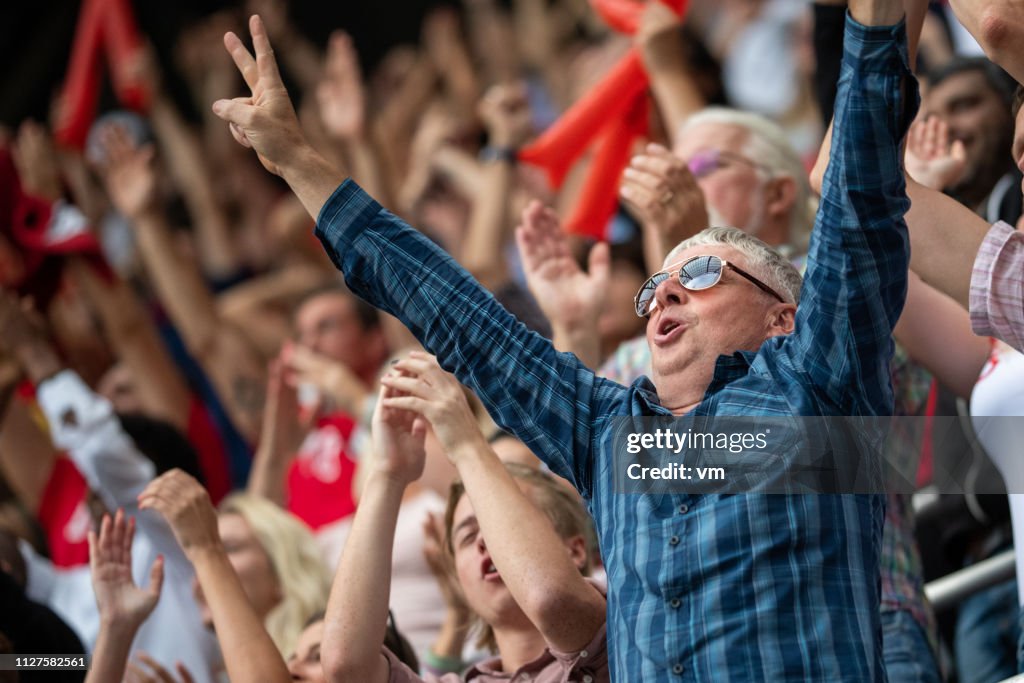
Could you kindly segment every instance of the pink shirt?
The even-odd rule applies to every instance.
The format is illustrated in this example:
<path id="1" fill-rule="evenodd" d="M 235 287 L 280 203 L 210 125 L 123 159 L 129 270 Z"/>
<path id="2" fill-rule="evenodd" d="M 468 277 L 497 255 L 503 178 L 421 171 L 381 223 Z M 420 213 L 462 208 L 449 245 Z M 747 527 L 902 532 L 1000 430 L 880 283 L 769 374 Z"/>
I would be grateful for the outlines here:
<path id="1" fill-rule="evenodd" d="M 513 672 L 500 671 L 500 657 L 492 657 L 474 665 L 461 675 L 450 673 L 439 678 L 429 675 L 424 678 L 415 673 L 385 647 L 382 651 L 388 659 L 390 667 L 389 683 L 459 683 L 463 681 L 473 681 L 477 683 L 507 683 L 511 681 L 529 681 L 535 683 L 604 683 L 609 681 L 609 675 L 606 636 L 606 628 L 603 624 L 592 641 L 581 651 L 574 653 L 562 653 L 547 649 L 541 656 Z"/>
<path id="2" fill-rule="evenodd" d="M 980 336 L 992 336 L 1002 340 L 1017 350 L 1024 352 L 1024 233 L 1019 232 L 1005 222 L 997 222 L 988 231 L 975 259 L 970 286 L 969 301 L 970 315 L 974 332 Z"/>

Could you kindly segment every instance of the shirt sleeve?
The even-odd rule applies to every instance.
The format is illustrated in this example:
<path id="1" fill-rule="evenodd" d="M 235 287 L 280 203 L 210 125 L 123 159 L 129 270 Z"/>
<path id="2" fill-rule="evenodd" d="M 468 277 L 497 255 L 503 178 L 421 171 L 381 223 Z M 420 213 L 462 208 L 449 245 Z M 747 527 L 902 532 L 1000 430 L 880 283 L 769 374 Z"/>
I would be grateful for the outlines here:
<path id="1" fill-rule="evenodd" d="M 972 272 L 969 296 L 969 305 L 972 328 L 977 335 L 997 337 L 1019 351 L 1024 352 L 1024 235 L 1006 223 L 1001 221 L 994 224 L 987 233 L 978 251 Z"/>
<path id="2" fill-rule="evenodd" d="M 320 213 L 315 231 L 335 265 L 344 273 L 347 284 L 356 295 L 399 319 L 429 351 L 437 356 L 439 363 L 477 393 L 496 422 L 526 443 L 554 472 L 572 481 L 586 497 L 591 486 L 594 443 L 593 418 L 607 414 L 611 403 L 625 399 L 626 388 L 598 378 L 573 355 L 556 351 L 550 341 L 531 331 L 506 310 L 452 258 L 418 232 L 383 208 L 349 179 L 335 191 Z"/>
<path id="3" fill-rule="evenodd" d="M 120 508 L 135 516 L 140 532 L 146 534 L 158 550 L 169 557 L 185 560 L 169 527 L 155 512 L 138 510 L 137 497 L 156 474 L 154 464 L 139 452 L 133 441 L 123 429 L 109 402 L 95 393 L 72 370 L 65 370 L 40 384 L 37 394 L 39 403 L 47 419 L 54 444 L 67 452 L 92 489 L 98 494 L 110 512 Z"/>
<path id="4" fill-rule="evenodd" d="M 892 345 L 891 334 L 906 297 L 909 243 L 904 215 L 909 207 L 901 158 L 902 142 L 917 106 L 916 83 L 908 67 L 904 23 L 888 27 L 865 27 L 847 16 L 841 79 L 836 100 L 830 161 L 823 180 L 821 201 L 815 222 L 795 331 L 784 343 L 795 366 L 805 372 L 830 408 L 840 414 L 891 414 L 893 401 L 889 373 Z"/>

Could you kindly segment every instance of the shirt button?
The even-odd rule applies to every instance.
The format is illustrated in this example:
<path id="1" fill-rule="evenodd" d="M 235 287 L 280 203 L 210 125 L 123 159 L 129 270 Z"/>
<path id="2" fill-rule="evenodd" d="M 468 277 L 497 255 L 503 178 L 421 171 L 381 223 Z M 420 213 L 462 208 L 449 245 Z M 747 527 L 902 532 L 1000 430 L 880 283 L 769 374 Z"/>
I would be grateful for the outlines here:
<path id="1" fill-rule="evenodd" d="M 582 650 L 579 654 L 580 658 L 585 658 L 589 656 L 589 654 L 587 650 Z"/>
<path id="2" fill-rule="evenodd" d="M 677 609 L 681 606 L 681 602 L 680 599 L 676 598 L 672 598 L 669 602 L 669 606 L 673 608 L 673 609 Z"/>
<path id="3" fill-rule="evenodd" d="M 679 675 L 683 673 L 684 668 L 682 664 L 680 663 L 676 663 L 672 668 L 672 672 L 677 675 Z"/>
<path id="4" fill-rule="evenodd" d="M 673 535 L 668 541 L 668 543 L 672 546 L 678 545 L 680 541 L 679 537 L 675 535 Z"/>
<path id="5" fill-rule="evenodd" d="M 582 679 L 583 683 L 591 683 L 593 682 L 593 678 L 592 676 L 588 674 L 589 675 L 584 675 Z"/>
<path id="6" fill-rule="evenodd" d="M 689 510 L 688 505 L 684 504 L 681 504 L 678 509 L 679 513 L 682 514 L 687 514 Z"/>

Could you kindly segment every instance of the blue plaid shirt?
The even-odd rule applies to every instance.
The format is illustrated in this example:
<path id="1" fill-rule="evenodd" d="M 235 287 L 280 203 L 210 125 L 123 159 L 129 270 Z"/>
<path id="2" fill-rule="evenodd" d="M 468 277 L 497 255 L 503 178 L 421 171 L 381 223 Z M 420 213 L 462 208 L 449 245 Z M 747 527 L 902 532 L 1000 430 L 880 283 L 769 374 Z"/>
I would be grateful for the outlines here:
<path id="1" fill-rule="evenodd" d="M 608 631 L 612 678 L 619 681 L 884 681 L 879 614 L 879 558 L 884 508 L 882 495 L 629 495 L 614 493 L 610 437 L 613 416 L 666 416 L 652 384 L 644 377 L 628 388 L 596 376 L 573 355 L 556 352 L 550 342 L 522 325 L 449 256 L 378 204 L 349 180 L 323 206 L 315 232 L 355 293 L 401 320 L 445 367 L 476 392 L 499 423 L 521 439 L 558 474 L 572 481 L 584 496 L 595 518 L 609 579 Z M 835 111 L 835 134 L 794 334 L 766 341 L 757 353 L 742 352 L 720 359 L 696 415 L 890 415 L 894 404 L 889 378 L 890 335 L 904 302 L 909 251 L 904 215 L 907 206 L 899 148 L 914 107 L 905 105 L 900 88 L 912 88 L 903 27 L 867 28 L 848 20 L 842 76 Z"/>

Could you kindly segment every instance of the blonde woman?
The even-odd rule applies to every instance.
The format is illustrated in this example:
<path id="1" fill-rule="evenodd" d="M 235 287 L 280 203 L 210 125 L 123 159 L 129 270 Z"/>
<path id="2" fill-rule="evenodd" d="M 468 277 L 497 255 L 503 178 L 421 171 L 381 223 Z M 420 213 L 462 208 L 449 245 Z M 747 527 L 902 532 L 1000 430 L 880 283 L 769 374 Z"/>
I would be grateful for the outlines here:
<path id="1" fill-rule="evenodd" d="M 221 542 L 250 602 L 281 654 L 286 657 L 293 652 L 296 640 L 310 618 L 324 609 L 330 586 L 330 580 L 312 533 L 298 518 L 266 499 L 248 494 L 234 494 L 225 499 L 219 506 L 217 524 Z M 213 616 L 201 586 L 197 581 L 195 591 L 204 623 L 210 628 L 213 624 Z"/>

